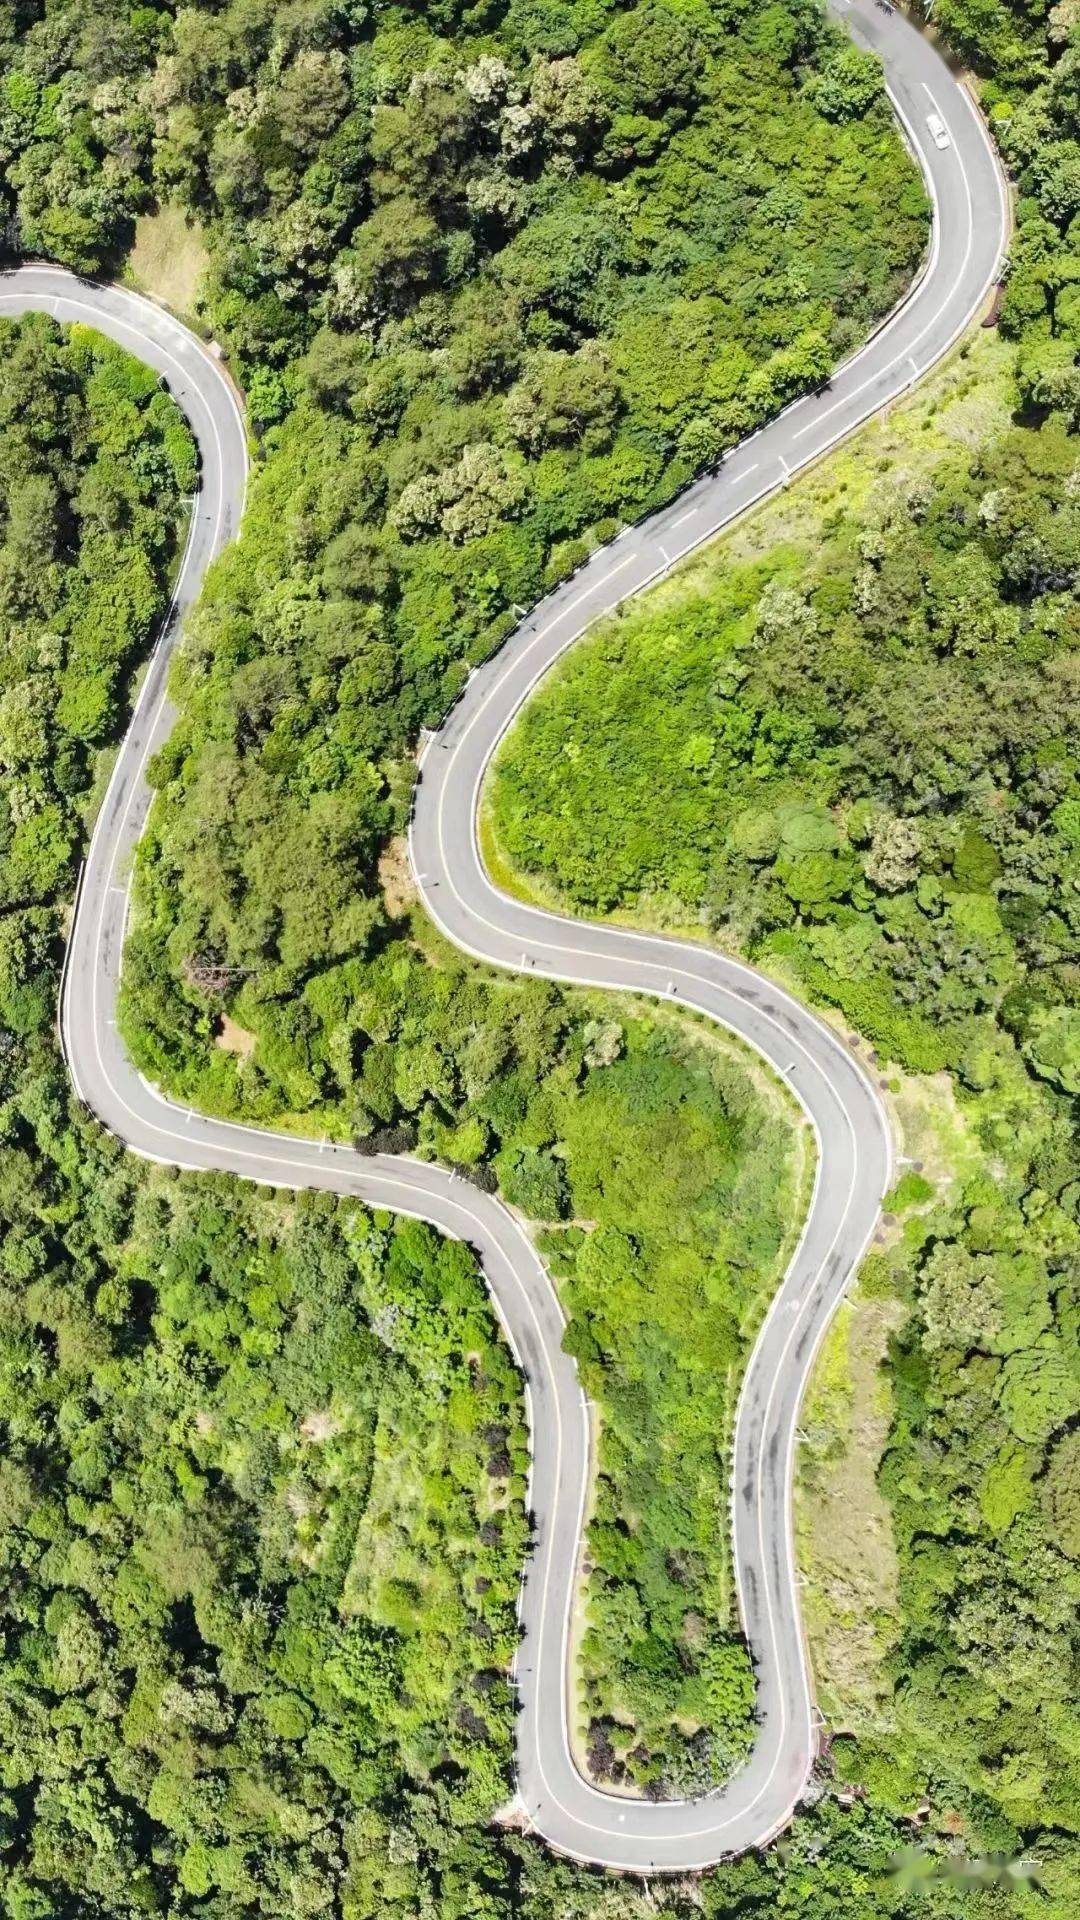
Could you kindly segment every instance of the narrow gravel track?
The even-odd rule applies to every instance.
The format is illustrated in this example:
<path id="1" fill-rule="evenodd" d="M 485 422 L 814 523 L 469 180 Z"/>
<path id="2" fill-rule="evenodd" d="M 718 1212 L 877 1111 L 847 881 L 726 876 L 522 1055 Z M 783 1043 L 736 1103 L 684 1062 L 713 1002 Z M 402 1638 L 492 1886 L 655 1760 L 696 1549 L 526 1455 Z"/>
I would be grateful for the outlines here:
<path id="1" fill-rule="evenodd" d="M 908 388 L 944 355 L 985 302 L 1008 233 L 1008 202 L 991 147 L 970 101 L 933 49 L 899 14 L 886 15 L 869 0 L 829 0 L 856 39 L 882 54 L 894 105 L 930 184 L 935 210 L 933 242 L 922 276 L 903 306 L 821 394 L 796 404 L 666 510 L 604 549 L 526 619 L 496 658 L 475 673 L 441 729 L 426 744 L 411 833 L 412 860 L 427 912 L 461 949 L 494 965 L 567 981 L 667 998 L 708 1015 L 756 1048 L 794 1092 L 817 1137 L 817 1178 L 802 1236 L 748 1362 L 737 1413 L 732 1482 L 735 1567 L 741 1614 L 757 1668 L 759 1727 L 749 1762 L 718 1792 L 695 1801 L 648 1804 L 600 1792 L 577 1772 L 567 1738 L 569 1626 L 587 1486 L 590 1416 L 572 1360 L 561 1351 L 563 1319 L 552 1283 L 522 1227 L 503 1205 L 439 1168 L 401 1156 L 362 1157 L 350 1149 L 220 1121 L 178 1107 L 133 1070 L 114 1027 L 132 857 L 151 803 L 144 766 L 174 723 L 165 688 L 169 657 L 210 560 L 240 532 L 247 472 L 245 423 L 216 357 L 161 309 L 123 289 L 82 282 L 61 269 L 35 266 L 0 275 L 0 314 L 37 310 L 93 325 L 161 373 L 188 417 L 202 453 L 202 481 L 182 570 L 95 828 L 79 884 L 61 996 L 61 1036 L 76 1092 L 101 1122 L 139 1154 L 170 1165 L 224 1171 L 276 1186 L 323 1188 L 426 1220 L 476 1246 L 499 1318 L 524 1372 L 533 1451 L 531 1494 L 536 1539 L 522 1587 L 517 1744 L 518 1800 L 530 1827 L 559 1849 L 595 1864 L 637 1871 L 694 1869 L 770 1839 L 787 1823 L 806 1786 L 818 1740 L 801 1623 L 791 1521 L 793 1456 L 799 1405 L 817 1348 L 874 1229 L 892 1165 L 888 1128 L 876 1088 L 833 1030 L 766 978 L 703 947 L 545 913 L 502 895 L 486 877 L 475 834 L 481 780 L 498 743 L 547 668 L 597 619 L 633 595 Z M 938 148 L 926 125 L 931 111 L 948 127 L 949 145 Z"/>

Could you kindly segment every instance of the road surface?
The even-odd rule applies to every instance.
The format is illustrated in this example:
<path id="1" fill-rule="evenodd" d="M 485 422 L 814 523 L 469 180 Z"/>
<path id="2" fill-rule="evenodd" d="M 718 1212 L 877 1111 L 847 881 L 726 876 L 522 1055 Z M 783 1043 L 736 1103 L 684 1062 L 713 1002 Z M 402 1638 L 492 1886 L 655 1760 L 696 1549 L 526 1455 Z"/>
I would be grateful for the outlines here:
<path id="1" fill-rule="evenodd" d="M 321 1187 L 426 1220 L 476 1246 L 499 1318 L 527 1379 L 535 1540 L 522 1588 L 517 1739 L 518 1800 L 532 1828 L 554 1846 L 591 1863 L 637 1871 L 696 1869 L 769 1839 L 785 1826 L 806 1787 L 818 1740 L 801 1624 L 792 1531 L 792 1472 L 798 1410 L 817 1346 L 873 1232 L 890 1175 L 890 1139 L 874 1084 L 831 1029 L 766 978 L 702 947 L 544 913 L 502 895 L 486 877 L 475 834 L 480 783 L 497 743 L 550 664 L 595 620 L 652 580 L 906 389 L 945 353 L 985 302 L 1008 232 L 1007 199 L 989 143 L 971 103 L 936 53 L 898 13 L 887 15 L 868 0 L 830 0 L 856 39 L 882 54 L 892 98 L 932 190 L 934 233 L 923 274 L 904 305 L 820 395 L 803 400 L 740 447 L 672 506 L 617 539 L 532 613 L 494 659 L 478 671 L 424 754 L 411 835 L 412 858 L 427 911 L 459 948 L 500 967 L 670 999 L 708 1015 L 755 1047 L 794 1091 L 817 1137 L 817 1176 L 803 1234 L 752 1351 L 739 1400 L 733 1455 L 734 1562 L 740 1609 L 757 1670 L 758 1728 L 749 1762 L 711 1797 L 651 1804 L 601 1792 L 576 1770 L 567 1736 L 569 1626 L 587 1486 L 590 1416 L 572 1360 L 561 1351 L 562 1316 L 551 1280 L 521 1226 L 502 1204 L 438 1167 L 231 1124 L 183 1109 L 144 1081 L 126 1058 L 114 1025 L 132 855 L 150 807 L 145 761 L 168 736 L 174 716 L 164 693 L 168 658 L 210 559 L 240 533 L 247 469 L 244 421 L 218 359 L 170 316 L 134 294 L 37 265 L 0 276 L 0 313 L 39 309 L 99 328 L 161 373 L 188 417 L 202 452 L 202 481 L 182 570 L 97 822 L 80 881 L 61 995 L 61 1039 L 77 1093 L 102 1123 L 142 1156 L 183 1167 L 221 1170 L 282 1187 Z M 935 111 L 949 130 L 949 146 L 938 148 L 926 124 Z"/>

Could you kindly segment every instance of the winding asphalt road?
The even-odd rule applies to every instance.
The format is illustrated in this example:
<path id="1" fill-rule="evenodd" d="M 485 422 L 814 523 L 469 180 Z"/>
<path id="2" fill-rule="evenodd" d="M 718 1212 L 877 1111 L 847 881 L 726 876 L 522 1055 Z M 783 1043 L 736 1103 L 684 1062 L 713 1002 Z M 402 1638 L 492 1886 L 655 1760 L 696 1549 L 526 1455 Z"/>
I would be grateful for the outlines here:
<path id="1" fill-rule="evenodd" d="M 708 1015 L 755 1047 L 792 1088 L 817 1136 L 817 1177 L 802 1236 L 748 1361 L 737 1414 L 732 1483 L 735 1570 L 741 1615 L 757 1668 L 759 1727 L 749 1762 L 715 1794 L 693 1801 L 647 1804 L 599 1791 L 576 1770 L 567 1736 L 570 1619 L 587 1489 L 590 1417 L 573 1361 L 561 1351 L 563 1319 L 551 1281 L 520 1224 L 501 1203 L 436 1166 L 222 1122 L 176 1106 L 135 1072 L 118 1039 L 115 1017 L 133 852 L 150 806 L 145 761 L 168 736 L 174 716 L 164 692 L 169 657 L 209 561 L 240 532 L 247 470 L 245 423 L 217 358 L 167 314 L 130 292 L 81 282 L 60 269 L 33 266 L 0 276 L 0 314 L 39 309 L 98 328 L 160 372 L 187 415 L 202 451 L 202 480 L 182 570 L 91 840 L 77 895 L 61 997 L 61 1039 L 77 1093 L 102 1123 L 142 1156 L 177 1166 L 221 1170 L 276 1186 L 321 1187 L 427 1220 L 476 1246 L 499 1318 L 525 1375 L 533 1454 L 530 1494 L 536 1538 L 522 1587 L 517 1747 L 518 1799 L 529 1826 L 557 1848 L 595 1864 L 638 1871 L 694 1869 L 768 1840 L 785 1826 L 807 1785 L 818 1735 L 800 1619 L 792 1528 L 792 1472 L 798 1410 L 815 1352 L 876 1224 L 892 1161 L 888 1128 L 876 1089 L 833 1031 L 775 985 L 738 963 L 698 946 L 541 912 L 501 894 L 486 877 L 475 834 L 481 779 L 499 741 L 549 665 L 592 623 L 645 586 L 911 385 L 942 356 L 979 310 L 995 276 L 1009 225 L 1006 193 L 981 121 L 939 57 L 900 14 L 886 15 L 867 0 L 829 0 L 856 39 L 881 53 L 894 105 L 930 184 L 935 210 L 932 250 L 910 298 L 821 395 L 800 402 L 738 449 L 671 507 L 624 534 L 535 610 L 495 658 L 475 673 L 441 729 L 426 742 L 411 834 L 412 859 L 427 911 L 456 945 L 488 963 L 567 981 L 669 998 Z M 939 149 L 926 126 L 931 111 L 948 127 L 949 145 Z"/>

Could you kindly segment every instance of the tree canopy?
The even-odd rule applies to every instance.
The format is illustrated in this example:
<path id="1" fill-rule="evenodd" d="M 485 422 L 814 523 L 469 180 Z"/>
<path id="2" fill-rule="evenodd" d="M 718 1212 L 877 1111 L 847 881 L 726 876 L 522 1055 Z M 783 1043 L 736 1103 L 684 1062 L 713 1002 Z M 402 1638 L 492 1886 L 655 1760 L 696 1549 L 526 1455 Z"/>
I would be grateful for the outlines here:
<path id="1" fill-rule="evenodd" d="M 975 1146 L 957 1183 L 900 1187 L 894 1238 L 873 1271 L 907 1308 L 892 1358 L 897 1410 L 881 1475 L 901 1547 L 903 1628 L 892 1658 L 894 1724 L 883 1737 L 833 1738 L 816 1801 L 779 1846 L 687 1884 L 610 1883 L 491 1820 L 510 1789 L 512 1609 L 526 1538 L 520 1391 L 464 1250 L 359 1210 L 139 1167 L 73 1103 L 52 1033 L 60 929 L 77 850 L 176 551 L 193 449 L 153 379 L 93 338 L 31 320 L 0 335 L 0 853 L 0 1553 L 4 1554 L 0 1889 L 15 1920 L 145 1914 L 595 1920 L 1071 1916 L 1076 1906 L 1076 1726 L 1065 1655 L 1075 1598 L 1076 1002 L 1072 905 L 1079 800 L 1068 725 L 1075 596 L 1077 61 L 1072 7 L 938 0 L 937 21 L 976 64 L 1022 191 L 1003 325 L 1017 342 L 1017 421 L 913 490 L 885 484 L 867 526 L 846 515 L 678 615 L 648 662 L 630 625 L 607 671 L 627 697 L 622 762 L 598 767 L 594 738 L 561 770 L 578 803 L 576 850 L 539 789 L 523 857 L 592 905 L 690 909 L 828 1002 L 908 1067 L 950 1071 Z M 489 978 L 451 958 L 411 908 L 399 855 L 416 739 L 532 597 L 835 364 L 907 281 L 926 234 L 926 206 L 871 67 L 807 0 L 200 0 L 193 4 L 12 0 L 0 5 L 0 160 L 6 245 L 105 272 L 155 203 L 195 213 L 210 247 L 199 307 L 246 387 L 259 460 L 245 540 L 213 572 L 176 680 L 182 723 L 158 763 L 124 1017 L 142 1064 L 207 1107 L 440 1154 L 536 1220 L 571 1314 L 567 1338 L 604 1413 L 581 1703 L 588 1762 L 599 1776 L 664 1793 L 709 1784 L 743 1749 L 753 1697 L 726 1574 L 724 1433 L 745 1336 L 776 1268 L 796 1174 L 781 1117 L 735 1062 L 634 1008 Z M 656 685 L 685 724 L 669 735 L 638 693 Z"/>

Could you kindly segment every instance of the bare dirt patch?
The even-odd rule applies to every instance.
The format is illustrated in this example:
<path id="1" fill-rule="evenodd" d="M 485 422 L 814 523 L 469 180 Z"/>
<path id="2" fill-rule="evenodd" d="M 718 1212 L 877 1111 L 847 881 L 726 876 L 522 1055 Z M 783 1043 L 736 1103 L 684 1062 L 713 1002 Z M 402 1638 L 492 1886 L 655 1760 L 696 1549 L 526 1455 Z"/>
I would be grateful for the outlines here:
<path id="1" fill-rule="evenodd" d="M 326 1441 L 340 1430 L 340 1424 L 329 1409 L 310 1412 L 301 1422 L 299 1430 L 301 1438 L 309 1444 L 318 1444 Z"/>
<path id="2" fill-rule="evenodd" d="M 387 911 L 392 919 L 402 919 L 419 898 L 409 859 L 407 839 L 399 834 L 389 841 L 378 862 L 378 875 Z"/>
<path id="3" fill-rule="evenodd" d="M 218 1018 L 214 1039 L 215 1046 L 244 1059 L 251 1058 L 256 1048 L 257 1036 L 241 1026 L 228 1015 L 223 1015 Z"/>
<path id="4" fill-rule="evenodd" d="M 519 1797 L 515 1794 L 514 1798 L 495 1810 L 491 1816 L 491 1823 L 507 1830 L 525 1832 L 529 1831 L 529 1817 L 526 1809 Z"/>

